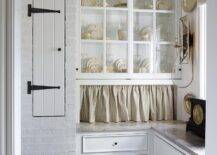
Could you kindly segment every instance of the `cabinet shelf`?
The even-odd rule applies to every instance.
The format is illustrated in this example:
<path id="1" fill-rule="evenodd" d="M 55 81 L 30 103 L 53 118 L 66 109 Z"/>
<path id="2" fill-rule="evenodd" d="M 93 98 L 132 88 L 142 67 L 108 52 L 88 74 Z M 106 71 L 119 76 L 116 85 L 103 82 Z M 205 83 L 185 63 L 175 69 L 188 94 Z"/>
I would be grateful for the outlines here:
<path id="1" fill-rule="evenodd" d="M 159 13 L 172 14 L 175 12 L 172 10 L 154 10 L 156 11 L 149 9 L 134 9 L 134 12 L 137 13 L 155 13 L 153 12 Z"/>
<path id="2" fill-rule="evenodd" d="M 115 11 L 128 11 L 128 8 L 124 8 L 116 7 L 106 7 L 106 10 Z"/>
<path id="3" fill-rule="evenodd" d="M 127 41 L 123 40 L 106 40 L 106 43 L 110 43 L 121 44 L 127 44 L 129 42 L 126 40 Z"/>
<path id="4" fill-rule="evenodd" d="M 175 43 L 168 41 L 167 41 L 160 41 L 156 44 L 163 45 L 171 45 Z"/>
<path id="5" fill-rule="evenodd" d="M 103 12 L 104 8 L 103 7 L 99 7 L 89 6 L 81 6 L 81 10 L 102 10 Z"/>
<path id="6" fill-rule="evenodd" d="M 149 44 L 147 45 L 151 44 L 151 41 L 134 41 L 134 44 Z"/>
<path id="7" fill-rule="evenodd" d="M 94 7 L 88 6 L 83 6 L 82 5 L 81 10 L 94 10 L 92 11 L 97 10 L 102 10 L 103 12 L 104 9 L 110 11 L 128 11 L 128 8 L 113 7 L 104 7 L 106 8 L 102 7 L 96 7 L 92 6 Z"/>
<path id="8" fill-rule="evenodd" d="M 83 39 L 82 38 L 81 43 L 103 43 L 105 41 L 101 40 L 97 40 L 87 39 Z"/>
<path id="9" fill-rule="evenodd" d="M 134 9 L 134 12 L 139 13 L 153 13 L 154 11 L 150 9 Z"/>
<path id="10" fill-rule="evenodd" d="M 129 42 L 126 40 L 105 40 L 107 41 L 101 40 L 97 40 L 87 39 L 83 39 L 82 38 L 81 43 L 105 43 L 103 42 L 107 43 L 122 44 L 126 44 Z M 140 41 L 136 42 L 136 43 L 140 44 L 138 43 L 143 44 L 149 44 L 149 42 L 145 42 Z"/>
<path id="11" fill-rule="evenodd" d="M 156 13 L 161 13 L 170 14 L 174 14 L 174 10 L 156 10 Z"/>

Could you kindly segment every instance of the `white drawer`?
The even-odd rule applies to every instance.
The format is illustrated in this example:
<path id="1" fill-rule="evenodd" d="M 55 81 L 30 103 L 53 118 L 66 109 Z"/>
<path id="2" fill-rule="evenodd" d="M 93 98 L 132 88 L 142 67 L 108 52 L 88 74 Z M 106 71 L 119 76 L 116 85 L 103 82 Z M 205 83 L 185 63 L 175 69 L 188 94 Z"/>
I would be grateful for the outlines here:
<path id="1" fill-rule="evenodd" d="M 82 141 L 83 139 L 83 153 L 94 153 L 111 152 L 115 152 L 134 151 L 146 151 L 147 149 L 147 143 L 148 137 L 147 139 L 147 134 L 143 133 L 145 134 L 135 134 L 119 135 L 121 134 L 114 135 L 116 134 L 109 135 L 91 136 L 83 136 Z"/>

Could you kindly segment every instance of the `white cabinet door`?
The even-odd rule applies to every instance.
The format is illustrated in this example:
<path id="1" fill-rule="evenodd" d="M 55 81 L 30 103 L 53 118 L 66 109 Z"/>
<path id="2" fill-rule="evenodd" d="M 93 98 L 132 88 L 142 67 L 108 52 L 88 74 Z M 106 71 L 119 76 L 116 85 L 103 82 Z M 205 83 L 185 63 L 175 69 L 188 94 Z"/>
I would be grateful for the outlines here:
<path id="1" fill-rule="evenodd" d="M 36 8 L 52 9 L 62 11 L 59 13 L 36 13 L 32 14 L 33 28 L 33 59 L 32 57 L 33 65 L 33 79 L 32 83 L 35 85 L 54 86 L 60 86 L 60 89 L 56 89 L 38 90 L 32 92 L 33 96 L 33 116 L 64 116 L 64 0 L 34 0 L 32 6 Z"/>
<path id="2" fill-rule="evenodd" d="M 185 155 L 178 150 L 173 147 L 169 144 L 163 140 L 157 137 L 155 137 L 154 142 L 155 140 L 155 145 L 154 149 L 155 147 L 154 153 L 155 151 L 155 155 Z"/>

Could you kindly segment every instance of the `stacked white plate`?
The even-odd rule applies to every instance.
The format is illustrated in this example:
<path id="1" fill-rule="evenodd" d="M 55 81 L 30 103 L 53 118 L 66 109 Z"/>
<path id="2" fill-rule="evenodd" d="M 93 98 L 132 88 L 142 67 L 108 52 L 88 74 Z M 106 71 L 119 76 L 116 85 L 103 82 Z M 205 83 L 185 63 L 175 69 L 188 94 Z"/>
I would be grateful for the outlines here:
<path id="1" fill-rule="evenodd" d="M 126 66 L 126 60 L 122 58 L 117 59 L 114 63 L 114 69 L 118 72 L 124 72 L 125 71 L 127 67 Z"/>
<path id="2" fill-rule="evenodd" d="M 156 4 L 156 8 L 159 10 L 171 10 L 172 8 L 172 4 L 171 0 L 158 0 Z"/>
<path id="3" fill-rule="evenodd" d="M 150 72 L 150 65 L 149 60 L 150 59 L 146 58 L 142 60 L 139 65 L 139 73 L 146 73 Z"/>
<path id="4" fill-rule="evenodd" d="M 87 62 L 86 67 L 86 71 L 92 73 L 97 73 L 102 71 L 102 69 L 100 61 L 96 58 L 90 58 Z"/>

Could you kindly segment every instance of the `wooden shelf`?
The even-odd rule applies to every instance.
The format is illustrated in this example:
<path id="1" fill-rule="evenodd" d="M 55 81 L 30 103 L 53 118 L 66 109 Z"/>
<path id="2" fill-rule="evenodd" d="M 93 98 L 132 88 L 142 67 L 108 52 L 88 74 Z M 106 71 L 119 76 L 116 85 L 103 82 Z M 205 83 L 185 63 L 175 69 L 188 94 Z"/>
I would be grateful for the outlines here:
<path id="1" fill-rule="evenodd" d="M 116 7 L 106 7 L 106 10 L 113 11 L 128 11 L 128 8 L 124 8 Z"/>
<path id="2" fill-rule="evenodd" d="M 134 41 L 134 44 L 151 44 L 151 41 Z"/>
<path id="3" fill-rule="evenodd" d="M 163 45 L 172 45 L 173 43 L 174 42 L 166 41 L 160 41 L 156 44 Z"/>
<path id="4" fill-rule="evenodd" d="M 128 11 L 128 8 L 113 7 L 105 7 L 106 10 L 111 11 Z M 81 6 L 81 9 L 84 10 L 94 10 L 92 11 L 97 10 L 104 10 L 104 7 L 97 7 L 85 6 Z"/>
<path id="5" fill-rule="evenodd" d="M 170 14 L 174 14 L 174 10 L 156 10 L 156 13 L 161 13 Z"/>
<path id="6" fill-rule="evenodd" d="M 81 39 L 81 42 L 84 43 L 103 43 L 104 41 L 103 40 L 99 40 L 85 39 Z"/>
<path id="7" fill-rule="evenodd" d="M 105 7 L 97 7 L 85 6 L 81 6 L 81 9 L 84 10 L 94 10 L 92 11 L 97 10 L 102 10 L 103 12 L 104 8 Z"/>
<path id="8" fill-rule="evenodd" d="M 110 43 L 123 44 L 127 44 L 129 42 L 126 40 L 106 40 L 106 43 Z"/>
<path id="9" fill-rule="evenodd" d="M 134 12 L 139 13 L 153 13 L 154 11 L 150 9 L 134 9 Z"/>
<path id="10" fill-rule="evenodd" d="M 134 9 L 134 12 L 137 13 L 155 13 L 153 12 L 159 13 L 172 14 L 175 12 L 172 10 L 156 10 L 156 11 L 149 9 Z"/>

